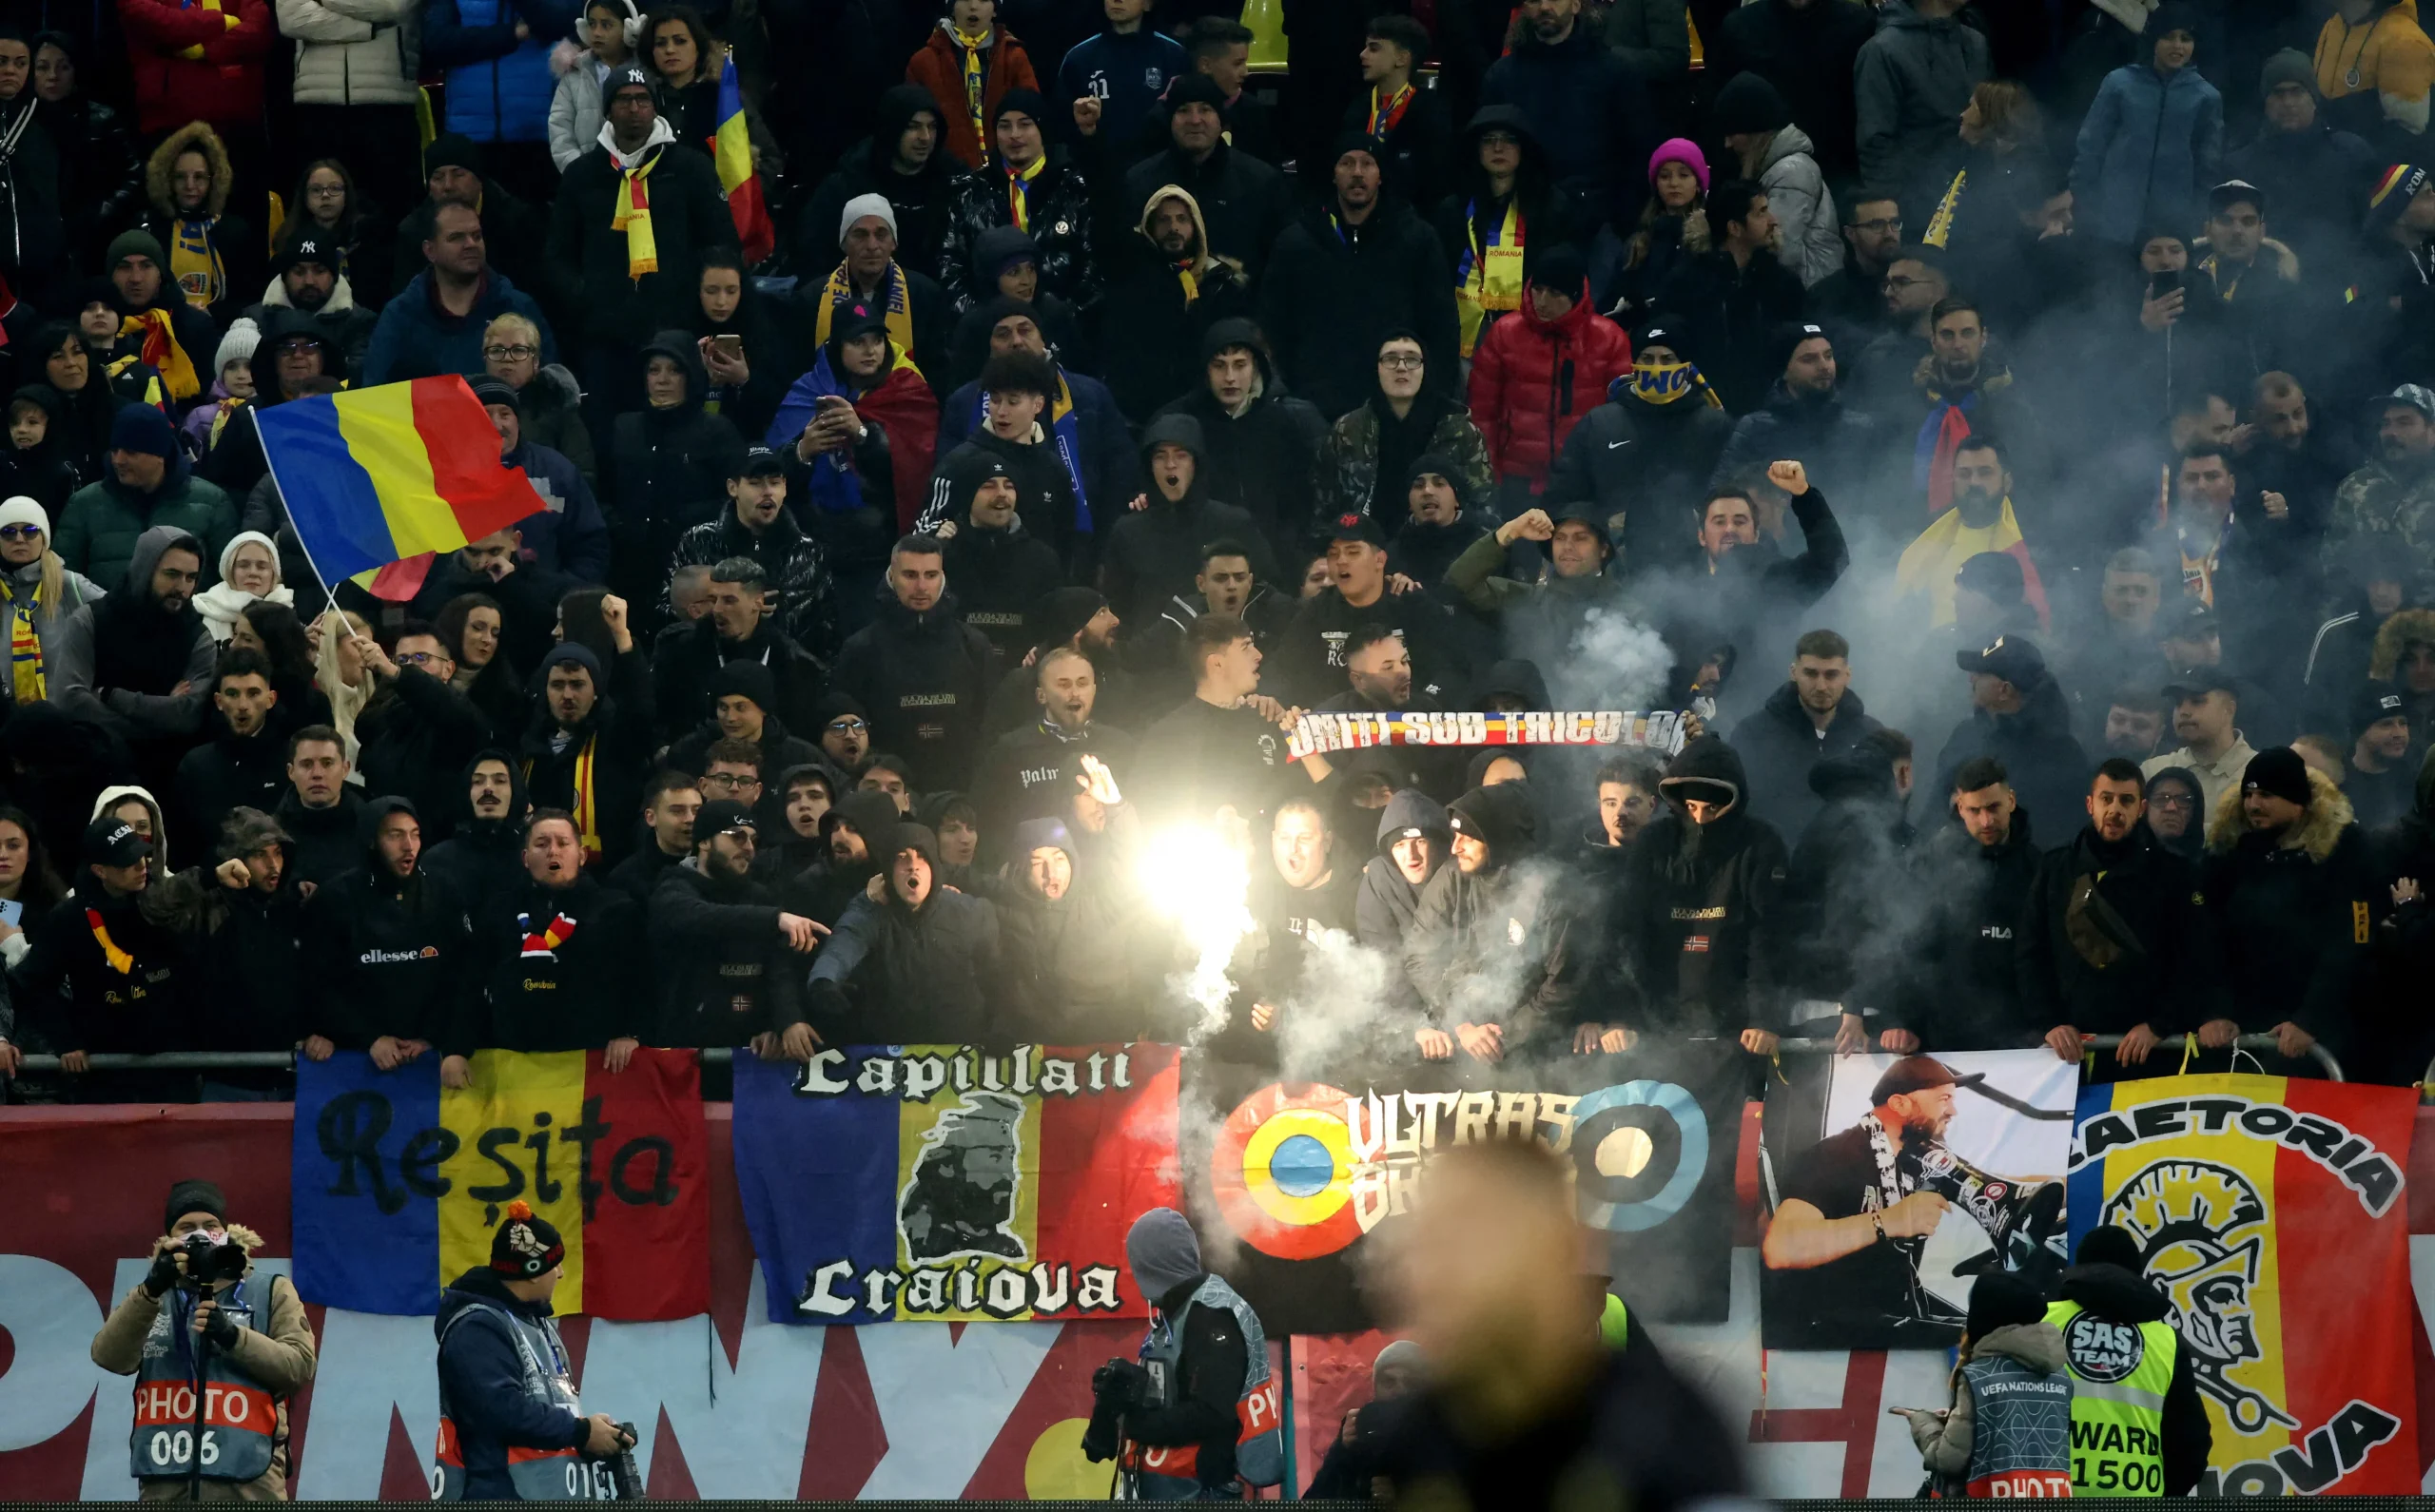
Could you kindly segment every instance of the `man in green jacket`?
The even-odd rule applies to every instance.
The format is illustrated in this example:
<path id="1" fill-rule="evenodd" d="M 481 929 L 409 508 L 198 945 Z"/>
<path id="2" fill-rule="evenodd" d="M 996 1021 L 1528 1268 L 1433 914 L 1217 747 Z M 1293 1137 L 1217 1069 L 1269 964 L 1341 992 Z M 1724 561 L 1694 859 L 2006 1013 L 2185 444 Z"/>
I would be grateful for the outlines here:
<path id="1" fill-rule="evenodd" d="M 137 541 L 147 530 L 168 526 L 203 543 L 203 588 L 213 583 L 220 555 L 238 530 L 239 511 L 221 487 L 192 476 L 169 419 L 150 405 L 131 404 L 120 408 L 113 419 L 108 463 L 112 475 L 72 494 L 61 513 L 54 547 L 68 569 L 99 583 L 123 582 L 136 554 Z"/>

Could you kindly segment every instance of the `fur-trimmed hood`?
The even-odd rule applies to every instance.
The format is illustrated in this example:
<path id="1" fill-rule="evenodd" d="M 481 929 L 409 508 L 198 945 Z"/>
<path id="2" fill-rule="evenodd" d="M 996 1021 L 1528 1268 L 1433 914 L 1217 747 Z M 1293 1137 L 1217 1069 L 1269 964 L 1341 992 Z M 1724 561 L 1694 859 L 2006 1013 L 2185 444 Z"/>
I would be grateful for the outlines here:
<path id="1" fill-rule="evenodd" d="M 249 1257 L 263 1247 L 263 1239 L 260 1233 L 244 1225 L 232 1222 L 224 1225 L 231 1241 L 246 1252 Z M 155 1258 L 166 1250 L 177 1247 L 184 1242 L 165 1234 L 157 1237 L 153 1243 L 150 1254 Z"/>
<path id="2" fill-rule="evenodd" d="M 205 208 L 215 218 L 224 213 L 233 183 L 233 171 L 226 146 L 210 125 L 196 120 L 171 133 L 150 153 L 146 169 L 146 197 L 157 214 L 173 219 L 177 214 L 171 188 L 171 173 L 177 158 L 189 148 L 203 153 L 211 168 L 211 186 Z"/>
<path id="3" fill-rule="evenodd" d="M 2370 655 L 2369 677 L 2373 681 L 2387 682 L 2392 680 L 2406 646 L 2412 642 L 2422 642 L 2435 647 L 2435 609 L 2404 609 L 2389 616 L 2378 630 Z"/>
<path id="4" fill-rule="evenodd" d="M 2308 772 L 2311 796 L 2301 820 L 2282 839 L 2282 848 L 2305 849 L 2313 863 L 2323 864 L 2331 857 L 2346 828 L 2353 823 L 2352 805 L 2336 785 L 2322 773 L 2312 768 Z M 2219 798 L 2208 828 L 2207 843 L 2210 853 L 2230 853 L 2250 831 L 2242 802 L 2242 785 L 2235 783 Z"/>

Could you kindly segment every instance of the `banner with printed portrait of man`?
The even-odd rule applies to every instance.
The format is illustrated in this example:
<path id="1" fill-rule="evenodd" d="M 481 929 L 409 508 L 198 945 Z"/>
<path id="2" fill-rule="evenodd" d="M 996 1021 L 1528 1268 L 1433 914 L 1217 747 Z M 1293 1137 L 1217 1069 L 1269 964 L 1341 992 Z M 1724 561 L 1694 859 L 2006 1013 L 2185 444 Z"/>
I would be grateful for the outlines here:
<path id="1" fill-rule="evenodd" d="M 1921 1056 L 1806 1056 L 1786 1060 L 1783 1077 L 1769 1086 L 1763 1120 L 1762 1194 L 1768 1212 L 1762 1247 L 1762 1337 L 1766 1347 L 1800 1349 L 1945 1348 L 1958 1341 L 1974 1279 L 1991 1268 L 2019 1271 L 2043 1285 L 2066 1261 L 2063 1169 L 2069 1151 L 2078 1068 L 2042 1049 Z"/>
<path id="2" fill-rule="evenodd" d="M 1625 1300 L 1636 1321 L 1722 1323 L 1728 1315 L 1734 1168 L 1748 1061 L 1730 1043 L 1643 1044 L 1620 1054 L 1566 1055 L 1484 1066 L 1471 1061 L 1417 1062 L 1325 1082 L 1280 1082 L 1272 1070 L 1194 1056 L 1187 1062 L 1181 1155 L 1187 1194 L 1210 1261 L 1254 1306 L 1271 1333 L 1338 1333 L 1373 1327 L 1379 1308 L 1367 1284 L 1368 1241 L 1427 1198 L 1429 1156 L 1452 1145 L 1493 1137 L 1537 1137 L 1571 1159 L 1583 1224 L 1604 1234 L 1607 1289 Z"/>
<path id="3" fill-rule="evenodd" d="M 2075 1242 L 2102 1223 L 2130 1234 L 2146 1279 L 2165 1294 L 2179 1348 L 2186 1351 L 2211 1429 L 2210 1466 L 2196 1496 L 2414 1495 L 2421 1487 L 2406 1171 L 2416 1115 L 2414 1091 L 2260 1076 L 2158 1077 L 2083 1091 L 2070 1162 L 2070 1227 Z M 2136 1361 L 2101 1357 L 2097 1365 L 2127 1373 Z M 2067 1332 L 2067 1349 L 2085 1347 Z"/>

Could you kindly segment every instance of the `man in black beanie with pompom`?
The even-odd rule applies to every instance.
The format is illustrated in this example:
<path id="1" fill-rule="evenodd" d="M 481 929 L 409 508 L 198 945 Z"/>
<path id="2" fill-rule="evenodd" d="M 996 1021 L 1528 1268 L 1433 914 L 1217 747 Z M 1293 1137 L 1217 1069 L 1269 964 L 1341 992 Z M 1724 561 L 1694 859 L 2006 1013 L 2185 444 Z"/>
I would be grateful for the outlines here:
<path id="1" fill-rule="evenodd" d="M 436 1319 L 440 1419 L 437 1500 L 563 1500 L 638 1495 L 638 1486 L 595 1490 L 603 1460 L 633 1442 L 605 1414 L 583 1415 L 565 1349 L 552 1316 L 551 1298 L 563 1273 L 567 1247 L 557 1230 L 520 1199 L 505 1205 L 486 1266 L 471 1267 L 443 1290 Z"/>

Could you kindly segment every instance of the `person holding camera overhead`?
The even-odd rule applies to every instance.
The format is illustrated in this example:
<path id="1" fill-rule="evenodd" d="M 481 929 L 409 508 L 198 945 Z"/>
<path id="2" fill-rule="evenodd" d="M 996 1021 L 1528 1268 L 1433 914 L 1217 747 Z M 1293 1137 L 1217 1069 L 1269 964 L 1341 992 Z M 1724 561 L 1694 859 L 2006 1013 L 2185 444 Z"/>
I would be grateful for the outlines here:
<path id="1" fill-rule="evenodd" d="M 1284 1455 L 1278 1386 L 1272 1376 L 1263 1327 L 1249 1304 L 1202 1264 L 1196 1233 L 1183 1212 L 1159 1207 L 1140 1214 L 1128 1231 L 1125 1253 L 1135 1283 L 1155 1309 L 1139 1363 L 1113 1359 L 1093 1374 L 1094 1408 L 1082 1444 L 1093 1463 L 1120 1457 L 1135 1500 L 1181 1501 L 1233 1498 L 1238 1480 L 1256 1487 L 1276 1485 L 1282 1479 Z"/>
<path id="2" fill-rule="evenodd" d="M 443 1290 L 434 1324 L 438 1346 L 439 1436 L 433 1495 L 439 1501 L 542 1501 L 637 1499 L 641 1487 L 621 1482 L 632 1463 L 618 1458 L 635 1442 L 633 1432 L 601 1414 L 583 1415 L 567 1355 L 552 1315 L 551 1298 L 563 1273 L 566 1247 L 557 1230 L 520 1199 L 509 1203 L 495 1233 L 488 1265 L 471 1267 Z"/>
<path id="3" fill-rule="evenodd" d="M 90 1345 L 93 1362 L 110 1372 L 136 1377 L 131 1464 L 141 1500 L 284 1500 L 288 1497 L 288 1404 L 315 1376 L 317 1347 L 302 1300 L 285 1274 L 257 1276 L 249 1256 L 263 1242 L 255 1231 L 227 1221 L 224 1193 L 209 1181 L 181 1180 L 170 1188 L 165 1210 L 165 1234 L 154 1241 L 150 1270 L 107 1317 Z"/>

